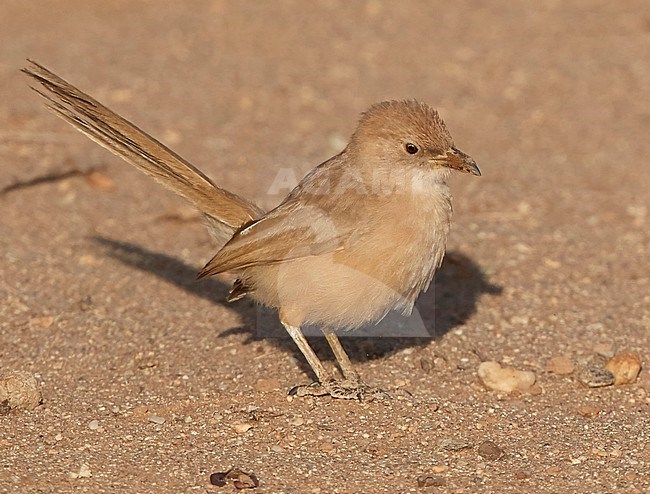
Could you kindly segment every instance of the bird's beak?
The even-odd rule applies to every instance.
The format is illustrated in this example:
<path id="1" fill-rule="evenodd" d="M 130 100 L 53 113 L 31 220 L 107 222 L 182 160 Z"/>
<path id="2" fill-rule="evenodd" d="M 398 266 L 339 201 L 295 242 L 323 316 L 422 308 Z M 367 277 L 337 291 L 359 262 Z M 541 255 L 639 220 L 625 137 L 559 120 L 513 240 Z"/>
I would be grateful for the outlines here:
<path id="1" fill-rule="evenodd" d="M 455 147 L 451 147 L 451 149 L 447 151 L 445 155 L 438 158 L 437 161 L 441 162 L 445 166 L 465 173 L 469 173 L 477 176 L 481 176 L 481 172 L 477 166 L 475 160 Z"/>

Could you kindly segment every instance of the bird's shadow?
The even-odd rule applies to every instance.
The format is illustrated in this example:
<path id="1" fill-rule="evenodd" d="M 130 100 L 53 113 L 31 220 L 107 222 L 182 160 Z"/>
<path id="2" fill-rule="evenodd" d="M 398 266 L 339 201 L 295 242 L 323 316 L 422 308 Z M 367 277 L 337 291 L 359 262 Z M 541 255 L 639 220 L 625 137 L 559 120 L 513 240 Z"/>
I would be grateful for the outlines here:
<path id="1" fill-rule="evenodd" d="M 382 357 L 410 347 L 422 347 L 439 338 L 455 327 L 464 324 L 476 311 L 477 301 L 482 294 L 499 295 L 503 289 L 489 282 L 486 275 L 477 264 L 461 252 L 449 251 L 429 290 L 419 297 L 412 315 L 408 318 L 392 312 L 378 325 L 370 325 L 350 333 L 339 333 L 352 361 L 363 361 Z M 204 298 L 214 303 L 225 304 L 240 314 L 243 325 L 217 333 L 217 337 L 243 333 L 248 335 L 246 343 L 262 339 L 267 339 L 285 350 L 300 353 L 281 326 L 275 311 L 263 308 L 246 299 L 229 305 L 225 299 L 231 286 L 215 278 L 196 280 L 197 268 L 168 255 L 152 251 L 135 244 L 113 240 L 102 236 L 94 236 L 93 241 L 102 246 L 106 254 L 125 264 L 150 273 L 183 289 L 193 295 Z M 325 338 L 311 338 L 322 335 L 317 328 L 303 328 L 315 351 L 323 357 L 328 353 Z M 311 370 L 301 356 L 300 361 L 305 371 Z"/>

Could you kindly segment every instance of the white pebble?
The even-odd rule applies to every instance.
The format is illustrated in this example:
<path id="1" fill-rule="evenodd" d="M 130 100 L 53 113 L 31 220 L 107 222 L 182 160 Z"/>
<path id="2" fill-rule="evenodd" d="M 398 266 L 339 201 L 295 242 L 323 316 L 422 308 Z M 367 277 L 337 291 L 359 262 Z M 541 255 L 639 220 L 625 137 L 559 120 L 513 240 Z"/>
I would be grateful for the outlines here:
<path id="1" fill-rule="evenodd" d="M 522 371 L 509 367 L 502 367 L 499 363 L 492 361 L 480 363 L 478 370 L 478 375 L 484 385 L 489 389 L 501 392 L 508 393 L 515 391 L 525 392 L 529 390 L 535 382 L 536 378 L 535 373 L 528 371 Z"/>

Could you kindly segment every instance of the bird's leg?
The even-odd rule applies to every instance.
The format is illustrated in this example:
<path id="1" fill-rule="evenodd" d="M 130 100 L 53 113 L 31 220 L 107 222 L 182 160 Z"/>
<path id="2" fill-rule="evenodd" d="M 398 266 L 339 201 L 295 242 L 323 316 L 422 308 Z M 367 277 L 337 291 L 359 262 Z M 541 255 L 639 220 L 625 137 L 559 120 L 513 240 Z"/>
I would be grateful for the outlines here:
<path id="1" fill-rule="evenodd" d="M 300 396 L 320 396 L 329 395 L 334 398 L 348 399 L 381 398 L 388 396 L 385 392 L 371 388 L 363 384 L 358 374 L 354 369 L 350 360 L 333 331 L 325 331 L 325 335 L 341 368 L 345 379 L 341 381 L 335 380 L 309 345 L 300 328 L 283 322 L 285 328 L 304 356 L 317 377 L 318 381 L 306 386 L 296 386 L 290 390 L 290 394 Z"/>
<path id="2" fill-rule="evenodd" d="M 347 354 L 342 346 L 338 337 L 333 330 L 326 328 L 323 332 L 333 352 L 344 377 L 344 381 L 336 383 L 338 387 L 338 393 L 347 395 L 347 397 L 351 397 L 359 399 L 373 399 L 390 398 L 389 394 L 382 390 L 377 388 L 373 388 L 365 384 L 358 373 L 355 369 Z"/>
<path id="3" fill-rule="evenodd" d="M 371 388 L 362 383 L 349 358 L 335 333 L 331 331 L 324 331 L 326 338 L 343 373 L 344 380 L 338 382 L 325 367 L 307 341 L 300 328 L 283 322 L 282 324 L 307 360 L 307 362 L 314 372 L 318 381 L 307 386 L 296 386 L 290 390 L 289 394 L 301 396 L 322 396 L 329 395 L 333 398 L 341 398 L 349 400 L 361 400 L 365 398 L 375 398 L 388 396 L 385 392 Z"/>
<path id="4" fill-rule="evenodd" d="M 300 328 L 281 322 L 306 359 L 321 384 L 323 383 L 335 381 L 330 373 L 324 366 L 307 341 Z"/>
<path id="5" fill-rule="evenodd" d="M 308 343 L 300 328 L 281 322 L 306 359 L 319 381 L 306 386 L 296 386 L 290 390 L 289 394 L 300 396 L 322 396 L 329 395 L 335 398 L 352 399 L 359 399 L 360 397 L 358 386 L 348 387 L 344 386 L 333 378 L 331 374 L 324 366 Z"/>
<path id="6" fill-rule="evenodd" d="M 361 378 L 354 368 L 347 354 L 342 346 L 338 337 L 334 331 L 325 328 L 323 331 L 328 343 L 332 350 L 345 379 L 351 383 L 361 383 Z"/>

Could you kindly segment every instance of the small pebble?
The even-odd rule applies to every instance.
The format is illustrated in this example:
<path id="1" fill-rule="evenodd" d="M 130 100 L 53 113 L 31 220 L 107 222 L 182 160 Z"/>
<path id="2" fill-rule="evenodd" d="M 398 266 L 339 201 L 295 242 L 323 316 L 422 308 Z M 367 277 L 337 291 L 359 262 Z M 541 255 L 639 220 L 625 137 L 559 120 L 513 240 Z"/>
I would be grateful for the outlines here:
<path id="1" fill-rule="evenodd" d="M 90 469 L 88 465 L 84 463 L 84 464 L 81 465 L 78 475 L 79 478 L 88 478 L 92 477 L 92 474 Z"/>
<path id="2" fill-rule="evenodd" d="M 601 356 L 597 356 L 597 357 L 589 359 L 586 363 L 580 370 L 578 374 L 578 380 L 585 385 L 592 388 L 603 387 L 613 385 L 615 380 L 613 374 L 605 368 L 605 359 Z"/>
<path id="3" fill-rule="evenodd" d="M 420 368 L 424 373 L 429 374 L 434 370 L 435 366 L 432 360 L 428 358 L 424 357 L 423 356 L 420 360 Z"/>
<path id="4" fill-rule="evenodd" d="M 298 416 L 299 417 L 295 417 L 289 420 L 289 424 L 293 426 L 300 426 L 304 424 L 304 420 L 303 418 Z"/>
<path id="5" fill-rule="evenodd" d="M 481 443 L 478 448 L 478 454 L 483 458 L 487 460 L 498 460 L 504 455 L 504 451 L 498 446 L 493 442 L 488 440 Z"/>
<path id="6" fill-rule="evenodd" d="M 99 428 L 99 424 L 98 420 L 94 420 L 90 422 L 89 422 L 88 426 L 90 430 L 96 430 Z"/>
<path id="7" fill-rule="evenodd" d="M 473 447 L 471 446 L 473 445 L 467 442 L 454 439 L 447 438 L 445 439 L 441 439 L 438 444 L 440 448 L 448 451 L 459 451 Z"/>
<path id="8" fill-rule="evenodd" d="M 597 407 L 593 406 L 585 405 L 586 406 L 582 406 L 577 409 L 577 413 L 581 416 L 587 418 L 593 418 L 599 415 L 601 411 L 601 409 Z"/>
<path id="9" fill-rule="evenodd" d="M 86 254 L 80 256 L 77 261 L 79 265 L 84 266 L 96 266 L 101 265 L 102 261 L 95 256 L 91 254 Z"/>
<path id="10" fill-rule="evenodd" d="M 150 422 L 160 425 L 164 423 L 166 419 L 163 417 L 155 415 L 153 415 L 148 418 L 149 423 Z"/>
<path id="11" fill-rule="evenodd" d="M 254 474 L 247 473 L 237 468 L 233 468 L 225 472 L 219 472 L 211 474 L 210 479 L 211 484 L 221 487 L 225 486 L 229 481 L 233 481 L 233 486 L 237 489 L 250 489 L 259 487 L 259 481 Z"/>
<path id="12" fill-rule="evenodd" d="M 641 369 L 641 362 L 639 354 L 635 352 L 631 352 L 629 353 L 621 353 L 611 358 L 607 363 L 605 367 L 614 377 L 614 384 L 619 385 L 635 383 Z"/>
<path id="13" fill-rule="evenodd" d="M 55 319 L 51 316 L 39 316 L 41 317 L 36 317 L 30 318 L 29 323 L 32 327 L 33 326 L 44 328 L 49 328 L 53 324 Z"/>
<path id="14" fill-rule="evenodd" d="M 115 184 L 113 180 L 106 174 L 100 171 L 96 170 L 92 171 L 85 176 L 86 181 L 92 188 L 100 190 L 104 190 L 109 191 L 115 189 Z"/>
<path id="15" fill-rule="evenodd" d="M 432 487 L 440 487 L 444 486 L 446 482 L 444 478 L 435 476 L 425 475 L 420 475 L 417 479 L 417 484 L 419 488 Z"/>
<path id="16" fill-rule="evenodd" d="M 251 429 L 254 426 L 248 423 L 236 423 L 232 425 L 232 426 L 235 431 L 235 432 L 240 433 L 238 434 L 244 433 Z"/>
<path id="17" fill-rule="evenodd" d="M 332 443 L 330 442 L 324 442 L 319 445 L 319 449 L 323 452 L 324 452 L 328 453 L 333 451 L 334 449 L 334 447 Z"/>
<path id="18" fill-rule="evenodd" d="M 510 393 L 514 391 L 527 392 L 534 385 L 536 378 L 535 374 L 530 371 L 522 371 L 509 367 L 502 367 L 499 363 L 492 361 L 487 361 L 480 364 L 478 368 L 478 375 L 484 385 L 489 389 L 506 393 Z"/>
<path id="19" fill-rule="evenodd" d="M 215 472 L 210 475 L 210 482 L 211 484 L 219 487 L 223 487 L 227 485 L 226 474 L 228 473 L 224 472 Z"/>
<path id="20" fill-rule="evenodd" d="M 598 449 L 599 448 L 592 448 L 592 454 L 599 457 L 604 458 L 608 457 L 609 455 L 606 451 Z"/>
<path id="21" fill-rule="evenodd" d="M 80 468 L 78 472 L 73 472 L 69 474 L 69 478 L 73 479 L 84 478 L 88 478 L 92 477 L 92 474 L 90 469 L 88 465 L 84 463 L 80 466 Z"/>
<path id="22" fill-rule="evenodd" d="M 35 378 L 31 373 L 18 371 L 10 371 L 0 374 L 0 404 L 3 405 L 1 410 L 22 409 L 31 410 L 37 407 L 42 401 L 42 396 L 40 388 Z"/>

